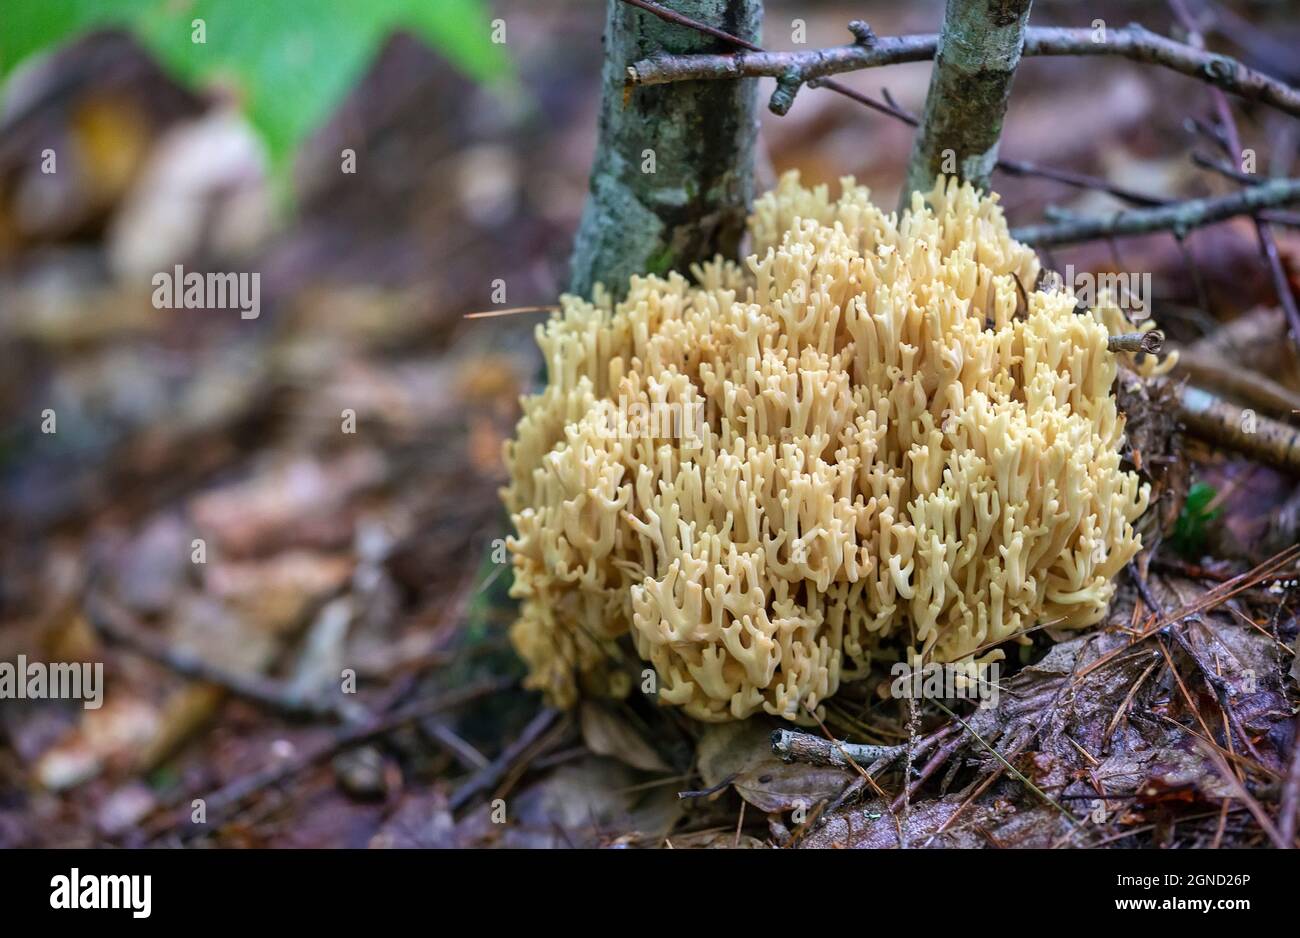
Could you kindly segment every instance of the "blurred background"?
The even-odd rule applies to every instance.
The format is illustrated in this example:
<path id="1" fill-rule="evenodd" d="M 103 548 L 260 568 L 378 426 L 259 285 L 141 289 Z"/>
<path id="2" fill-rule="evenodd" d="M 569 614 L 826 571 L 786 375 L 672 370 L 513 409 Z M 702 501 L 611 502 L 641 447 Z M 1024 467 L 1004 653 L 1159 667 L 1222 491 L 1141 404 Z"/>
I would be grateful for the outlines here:
<path id="1" fill-rule="evenodd" d="M 0 660 L 105 661 L 105 706 L 92 712 L 73 702 L 0 700 L 0 845 L 141 844 L 206 837 L 222 845 L 421 845 L 488 842 L 492 830 L 452 820 L 461 786 L 525 732 L 558 733 L 560 723 L 534 728 L 535 698 L 505 686 L 521 673 L 506 642 L 505 574 L 491 552 L 509 530 L 496 494 L 504 479 L 499 452 L 540 364 L 531 336 L 539 314 L 465 319 L 497 305 L 551 305 L 562 288 L 595 142 L 604 4 L 595 0 L 395 0 L 348 2 L 177 0 L 7 0 L 0 28 Z M 1188 159 L 1212 148 L 1190 120 L 1209 108 L 1204 86 L 1157 69 L 1092 58 L 1024 60 L 1016 82 L 1001 155 L 1099 177 L 1157 198 L 1227 193 L 1236 185 Z M 1248 218 L 1199 231 L 1182 246 L 1166 235 L 1057 252 L 1079 269 L 1152 271 L 1157 320 L 1185 345 L 1277 302 Z M 791 167 L 815 183 L 852 173 L 893 206 L 912 139 L 911 128 L 826 91 L 805 89 L 786 118 L 763 111 L 760 187 Z M 589 803 L 592 790 L 623 791 L 629 758 L 576 775 L 599 725 L 555 741 L 546 757 L 569 770 L 518 808 L 539 818 L 516 845 L 564 845 L 594 810 L 626 814 L 622 829 L 658 829 L 676 807 L 659 799 Z M 417 720 L 380 747 L 330 749 L 332 731 L 292 709 L 334 687 L 349 668 L 366 700 L 396 706 L 416 693 L 496 686 L 453 718 Z M 880 35 L 938 30 L 942 2 L 767 2 L 765 45 L 790 50 L 795 19 L 806 20 L 808 48 L 848 42 L 847 21 L 864 17 Z M 1210 42 L 1284 81 L 1300 81 L 1300 27 L 1293 2 L 1216 3 Z M 260 315 L 244 320 L 236 309 L 156 309 L 152 277 L 174 269 L 260 273 Z M 1043 178 L 997 177 L 1012 223 L 1039 221 L 1049 204 L 1093 214 L 1122 206 L 1108 194 Z M 1163 3 L 1037 0 L 1032 23 L 1089 27 L 1096 18 L 1171 33 L 1173 17 Z M 1296 175 L 1296 124 L 1279 113 L 1242 106 L 1237 119 L 1265 174 Z M 930 67 L 921 63 L 842 76 L 850 86 L 921 111 Z M 1250 541 L 1264 512 L 1291 492 L 1286 477 L 1252 468 L 1249 510 L 1232 511 L 1236 489 L 1227 491 L 1225 537 Z M 178 832 L 191 796 L 256 779 L 225 823 L 199 834 Z M 1284 343 L 1269 340 L 1256 363 L 1281 381 L 1295 372 Z M 1280 232 L 1282 258 L 1297 283 L 1297 240 Z M 1223 488 L 1235 470 L 1206 455 L 1205 474 Z M 605 727 L 605 746 L 631 746 Z M 442 834 L 423 822 L 446 815 Z"/>

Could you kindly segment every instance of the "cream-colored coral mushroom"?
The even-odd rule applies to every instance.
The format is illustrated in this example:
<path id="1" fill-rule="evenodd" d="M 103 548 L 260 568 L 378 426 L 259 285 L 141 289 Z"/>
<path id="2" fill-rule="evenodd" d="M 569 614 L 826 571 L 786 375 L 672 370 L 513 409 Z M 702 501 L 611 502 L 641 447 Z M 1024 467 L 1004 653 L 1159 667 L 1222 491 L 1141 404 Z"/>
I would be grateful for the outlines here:
<path id="1" fill-rule="evenodd" d="M 759 710 L 792 718 L 814 710 L 844 682 L 863 675 L 874 650 L 884 647 L 938 662 L 967 662 L 1038 624 L 1084 627 L 1105 615 L 1113 578 L 1141 546 L 1132 523 L 1146 508 L 1148 489 L 1120 466 L 1123 421 L 1111 392 L 1118 358 L 1107 350 L 1108 333 L 1134 329 L 1115 308 L 1080 315 L 1068 293 L 1031 292 L 1040 268 L 1032 250 L 1012 240 L 996 200 L 943 180 L 898 220 L 871 205 L 867 190 L 846 179 L 838 202 L 822 187 L 806 190 L 792 173 L 758 202 L 751 226 L 755 253 L 742 266 L 720 260 L 695 269 L 693 277 L 633 277 L 625 300 L 563 298 L 563 310 L 536 331 L 550 374 L 544 391 L 526 399 L 516 438 L 505 449 L 512 483 L 502 492 L 518 534 L 509 541 L 521 611 L 510 635 L 530 670 L 528 684 L 567 706 L 581 693 L 623 694 L 640 670 L 617 640 L 630 633 L 637 654 L 657 671 L 657 698 L 703 720 L 742 718 Z"/>

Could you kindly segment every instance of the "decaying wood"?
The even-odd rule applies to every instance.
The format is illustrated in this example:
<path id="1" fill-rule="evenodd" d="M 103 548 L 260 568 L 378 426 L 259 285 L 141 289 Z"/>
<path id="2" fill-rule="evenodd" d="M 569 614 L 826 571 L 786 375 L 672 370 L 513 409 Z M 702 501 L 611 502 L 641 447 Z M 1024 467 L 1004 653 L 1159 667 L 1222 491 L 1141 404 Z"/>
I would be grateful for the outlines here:
<path id="1" fill-rule="evenodd" d="M 1208 390 L 1274 416 L 1285 418 L 1300 413 L 1300 395 L 1279 383 L 1256 371 L 1247 363 L 1211 355 L 1194 347 L 1179 350 L 1175 374 L 1187 376 L 1195 386 Z"/>
<path id="2" fill-rule="evenodd" d="M 771 740 L 773 753 L 787 761 L 796 761 L 810 764 L 846 768 L 852 767 L 854 763 L 865 766 L 882 759 L 894 760 L 906 752 L 906 746 L 881 746 L 843 742 L 789 729 L 773 730 Z"/>
<path id="3" fill-rule="evenodd" d="M 1223 446 L 1257 461 L 1300 475 L 1300 429 L 1245 410 L 1200 388 L 1179 384 L 1174 386 L 1177 405 L 1177 416 L 1188 432 L 1208 442 Z"/>
<path id="4" fill-rule="evenodd" d="M 1141 352 L 1149 354 L 1154 354 L 1159 352 L 1163 346 L 1163 334 L 1155 330 L 1146 332 L 1121 334 L 1110 336 L 1108 340 L 1108 350 L 1112 352 Z"/>

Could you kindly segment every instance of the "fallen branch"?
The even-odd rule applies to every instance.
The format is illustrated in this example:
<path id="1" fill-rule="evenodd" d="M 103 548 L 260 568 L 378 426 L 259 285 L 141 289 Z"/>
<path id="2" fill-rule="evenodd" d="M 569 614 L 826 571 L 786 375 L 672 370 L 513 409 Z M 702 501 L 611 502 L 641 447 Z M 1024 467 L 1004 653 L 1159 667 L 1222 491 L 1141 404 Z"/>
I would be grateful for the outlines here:
<path id="1" fill-rule="evenodd" d="M 1140 333 L 1129 333 L 1110 336 L 1108 340 L 1108 350 L 1112 352 L 1141 352 L 1149 354 L 1154 354 L 1159 352 L 1163 346 L 1164 336 L 1159 331 L 1153 330 Z"/>
<path id="2" fill-rule="evenodd" d="M 1044 246 L 1075 243 L 1106 238 L 1146 234 L 1163 231 L 1185 234 L 1189 230 L 1222 221 L 1235 216 L 1251 215 L 1263 209 L 1300 201 L 1300 179 L 1277 179 L 1226 196 L 1190 200 L 1150 209 L 1123 210 L 1109 216 L 1089 218 L 1072 218 L 1065 221 L 1013 229 L 1011 235 L 1021 243 Z"/>
<path id="3" fill-rule="evenodd" d="M 1176 415 L 1190 433 L 1204 440 L 1221 445 L 1256 460 L 1300 475 L 1300 428 L 1252 414 L 1199 388 L 1174 383 Z"/>
<path id="4" fill-rule="evenodd" d="M 660 55 L 638 61 L 627 68 L 628 83 L 644 86 L 682 81 L 767 77 L 780 79 L 787 90 L 795 84 L 813 84 L 840 73 L 935 58 L 939 38 L 936 33 L 893 37 L 872 37 L 874 41 L 805 52 L 743 52 L 732 55 Z M 1199 50 L 1133 24 L 1125 28 L 1106 31 L 1100 43 L 1093 29 L 1034 27 L 1026 29 L 1022 56 L 1072 56 L 1117 55 L 1140 63 L 1156 65 L 1208 83 L 1246 99 L 1265 103 L 1294 116 L 1300 116 L 1300 90 L 1249 68 L 1230 56 Z"/>
<path id="5" fill-rule="evenodd" d="M 523 755 L 551 726 L 559 715 L 559 711 L 551 708 L 544 708 L 534 717 L 517 738 L 504 749 L 499 756 L 464 783 L 452 795 L 447 806 L 452 812 L 457 811 L 475 796 L 495 786 Z"/>
<path id="6" fill-rule="evenodd" d="M 1282 417 L 1300 412 L 1300 395 L 1279 383 L 1254 370 L 1257 365 L 1236 361 L 1204 352 L 1195 346 L 1179 350 L 1175 373 L 1189 378 L 1197 386 L 1237 400 L 1249 407 Z"/>
<path id="7" fill-rule="evenodd" d="M 867 765 L 882 759 L 893 760 L 906 753 L 907 745 L 887 746 L 849 743 L 786 729 L 776 729 L 771 736 L 772 752 L 787 762 L 795 761 L 816 765 L 844 768 L 852 768 L 854 763 Z"/>

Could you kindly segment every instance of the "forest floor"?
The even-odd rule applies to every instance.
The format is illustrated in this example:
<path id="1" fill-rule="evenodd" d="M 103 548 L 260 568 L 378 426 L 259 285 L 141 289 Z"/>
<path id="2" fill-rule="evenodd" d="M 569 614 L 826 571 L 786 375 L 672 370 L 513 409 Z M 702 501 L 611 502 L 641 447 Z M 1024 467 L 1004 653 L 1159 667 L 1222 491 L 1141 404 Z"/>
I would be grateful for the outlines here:
<path id="1" fill-rule="evenodd" d="M 506 3 L 527 102 L 496 99 L 411 40 L 398 38 L 300 158 L 286 221 L 257 235 L 263 311 L 253 323 L 205 310 L 156 311 L 141 283 L 109 272 L 157 230 L 196 230 L 205 244 L 245 217 L 224 204 L 144 212 L 106 159 L 87 163 L 61 238 L 13 242 L 0 264 L 0 413 L 6 414 L 0 457 L 0 660 L 104 662 L 104 706 L 87 710 L 75 701 L 5 700 L 0 706 L 0 846 L 158 845 L 269 846 L 1294 846 L 1300 791 L 1296 478 L 1180 432 L 1161 399 L 1129 401 L 1129 458 L 1154 484 L 1144 552 L 1124 575 L 1107 622 L 1079 633 L 1041 631 L 1010 651 L 996 707 L 906 705 L 877 693 L 888 672 L 841 690 L 812 734 L 912 749 L 902 760 L 843 768 L 782 761 L 771 753 L 771 722 L 702 726 L 638 697 L 555 712 L 520 687 L 522 668 L 509 647 L 508 569 L 493 563 L 493 546 L 508 534 L 500 452 L 539 366 L 531 315 L 468 320 L 503 279 L 511 306 L 554 303 L 584 197 L 595 131 L 601 28 L 589 5 Z M 1188 122 L 1208 114 L 1210 100 L 1198 83 L 1116 61 L 1026 61 L 1018 78 L 1001 152 L 1169 198 L 1225 193 L 1237 185 L 1188 159 L 1213 145 Z M 1200 229 L 1181 243 L 1166 234 L 1057 251 L 1053 266 L 1152 273 L 1155 315 L 1171 342 L 1204 366 L 1182 377 L 1227 395 L 1235 373 L 1261 373 L 1300 402 L 1300 368 L 1249 218 Z M 893 206 L 911 141 L 910 129 L 825 91 L 805 89 L 786 118 L 764 114 L 762 182 L 791 167 L 815 183 L 852 173 Z M 113 69 L 63 81 L 40 117 L 73 136 L 107 125 L 146 155 L 203 110 L 118 42 L 95 38 Z M 846 21 L 864 15 L 880 35 L 933 30 L 939 14 L 927 4 L 769 3 L 767 42 L 780 49 L 787 22 L 807 18 L 809 48 L 846 41 Z M 1040 220 L 1049 204 L 1087 215 L 1119 207 L 1107 193 L 1006 174 L 995 179 L 1013 224 Z M 1294 176 L 1295 122 L 1242 107 L 1241 134 L 1280 171 Z M 853 87 L 921 108 L 929 66 L 906 66 L 845 77 Z M 1257 67 L 1295 82 L 1295 61 L 1269 58 L 1268 25 L 1238 22 L 1233 43 Z M 1115 19 L 1168 32 L 1168 14 L 1145 4 L 1102 3 Z M 340 181 L 333 154 L 360 135 L 367 171 Z M 1300 235 L 1275 229 L 1291 287 L 1300 290 Z M 1041 22 L 1070 22 L 1070 4 L 1035 4 Z M 13 154 L 0 143 L 0 182 L 11 178 Z M 58 412 L 58 433 L 39 432 L 44 408 Z"/>

